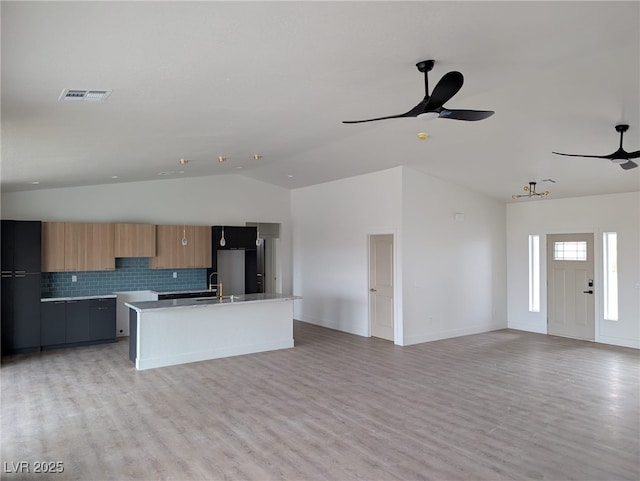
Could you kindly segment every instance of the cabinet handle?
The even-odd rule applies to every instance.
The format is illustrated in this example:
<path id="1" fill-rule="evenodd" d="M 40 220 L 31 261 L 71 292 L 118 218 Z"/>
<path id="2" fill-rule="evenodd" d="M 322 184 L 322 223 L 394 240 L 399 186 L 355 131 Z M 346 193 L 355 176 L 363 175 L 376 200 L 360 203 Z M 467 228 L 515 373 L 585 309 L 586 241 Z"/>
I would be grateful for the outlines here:
<path id="1" fill-rule="evenodd" d="M 67 301 L 54 301 L 54 304 L 63 304 Z"/>
<path id="2" fill-rule="evenodd" d="M 8 270 L 5 270 L 1 271 L 1 273 L 2 275 L 7 274 L 12 274 L 12 271 Z"/>
<path id="3" fill-rule="evenodd" d="M 23 270 L 16 270 L 15 273 L 18 274 L 24 274 L 27 272 Z"/>
<path id="4" fill-rule="evenodd" d="M 69 300 L 65 302 L 69 303 L 76 303 L 79 301 L 71 300 Z"/>
<path id="5" fill-rule="evenodd" d="M 107 310 L 110 308 L 106 307 L 99 307 L 96 309 L 101 310 Z"/>

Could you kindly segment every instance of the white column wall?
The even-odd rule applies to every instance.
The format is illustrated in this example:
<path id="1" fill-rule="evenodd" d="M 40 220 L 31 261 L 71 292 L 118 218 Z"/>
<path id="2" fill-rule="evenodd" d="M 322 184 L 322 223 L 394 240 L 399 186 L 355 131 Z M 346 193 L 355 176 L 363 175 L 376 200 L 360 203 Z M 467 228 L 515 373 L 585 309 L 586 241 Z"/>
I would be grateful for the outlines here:
<path id="1" fill-rule="evenodd" d="M 237 175 L 225 175 L 194 178 L 186 178 L 92 186 L 29 191 L 13 193 L 1 193 L 2 219 L 86 222 L 133 222 L 163 224 L 223 225 L 242 225 L 246 222 L 267 222 L 280 223 L 280 253 L 283 292 L 290 293 L 292 289 L 292 255 L 290 209 L 290 190 Z"/>
<path id="2" fill-rule="evenodd" d="M 369 335 L 368 310 L 368 234 L 395 233 L 396 258 L 398 258 L 401 202 L 401 167 L 388 170 L 299 189 L 292 191 L 292 208 L 294 264 L 294 294 L 303 298 L 296 303 L 294 317 L 304 321 L 364 336 Z M 399 323 L 399 304 L 401 300 L 397 299 L 396 316 Z M 402 266 L 396 262 L 396 280 Z M 401 292 L 397 284 L 395 292 Z"/>
<path id="3" fill-rule="evenodd" d="M 546 199 L 507 204 L 508 320 L 509 328 L 543 333 L 547 333 L 546 246 L 546 235 L 564 233 L 594 233 L 594 259 L 596 323 L 596 341 L 604 343 L 640 348 L 640 192 L 563 199 Z M 619 321 L 603 320 L 603 267 L 602 234 L 610 231 L 618 232 L 618 261 Z M 541 312 L 528 312 L 528 235 L 540 235 Z"/>
<path id="4" fill-rule="evenodd" d="M 403 299 L 404 343 L 410 344 L 506 328 L 506 220 L 504 204 L 463 188 L 405 167 L 403 174 L 402 233 L 403 241 L 402 250 L 404 259 L 403 274 Z"/>

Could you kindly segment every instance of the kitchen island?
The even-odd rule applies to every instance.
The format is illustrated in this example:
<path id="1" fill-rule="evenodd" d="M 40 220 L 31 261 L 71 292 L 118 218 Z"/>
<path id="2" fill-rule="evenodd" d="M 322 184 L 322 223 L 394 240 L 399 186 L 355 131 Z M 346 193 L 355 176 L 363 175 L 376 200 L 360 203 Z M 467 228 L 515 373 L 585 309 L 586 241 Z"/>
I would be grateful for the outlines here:
<path id="1" fill-rule="evenodd" d="M 130 310 L 129 340 L 130 344 L 129 357 L 139 371 L 140 370 L 239 355 L 293 347 L 293 301 L 301 297 L 277 294 L 247 294 L 238 296 L 226 296 L 222 299 L 215 297 L 176 299 L 152 301 L 130 302 L 125 304 Z"/>

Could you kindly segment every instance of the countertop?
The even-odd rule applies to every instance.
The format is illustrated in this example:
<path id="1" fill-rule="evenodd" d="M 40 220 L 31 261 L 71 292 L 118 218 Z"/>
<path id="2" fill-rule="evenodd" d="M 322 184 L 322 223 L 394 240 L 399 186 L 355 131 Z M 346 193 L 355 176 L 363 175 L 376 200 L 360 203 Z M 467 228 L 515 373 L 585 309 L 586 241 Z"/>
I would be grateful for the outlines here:
<path id="1" fill-rule="evenodd" d="M 237 304 L 283 301 L 301 299 L 300 296 L 277 294 L 245 294 L 236 296 L 225 296 L 221 301 L 216 297 L 188 298 L 182 299 L 170 299 L 154 301 L 149 301 L 131 302 L 125 303 L 126 306 L 139 312 L 158 309 L 204 307 Z"/>
<path id="2" fill-rule="evenodd" d="M 109 294 L 82 296 L 60 297 L 49 297 L 41 298 L 41 302 L 71 301 L 72 300 L 82 300 L 106 298 L 116 298 L 120 291 Z M 124 292 L 148 292 L 159 295 L 174 294 L 180 294 L 203 293 L 209 292 L 208 289 L 194 289 L 192 290 L 162 291 L 154 290 L 130 291 L 121 291 Z M 215 296 L 215 289 L 211 294 Z"/>
<path id="3" fill-rule="evenodd" d="M 53 297 L 41 298 L 41 302 L 51 302 L 70 301 L 86 300 L 95 299 L 114 298 L 118 297 L 114 294 L 106 294 L 104 295 L 81 296 L 73 297 Z"/>

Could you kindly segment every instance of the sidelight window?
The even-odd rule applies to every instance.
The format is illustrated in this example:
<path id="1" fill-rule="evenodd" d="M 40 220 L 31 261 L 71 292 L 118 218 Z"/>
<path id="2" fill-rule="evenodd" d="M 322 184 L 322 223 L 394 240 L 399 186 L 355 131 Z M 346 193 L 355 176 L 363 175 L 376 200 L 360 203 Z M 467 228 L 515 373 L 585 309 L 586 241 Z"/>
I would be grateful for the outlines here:
<path id="1" fill-rule="evenodd" d="M 539 235 L 529 235 L 529 312 L 540 312 L 540 262 Z"/>
<path id="2" fill-rule="evenodd" d="M 603 278 L 604 290 L 604 319 L 618 321 L 618 296 L 617 241 L 617 232 L 603 232 L 603 246 L 604 274 Z"/>

